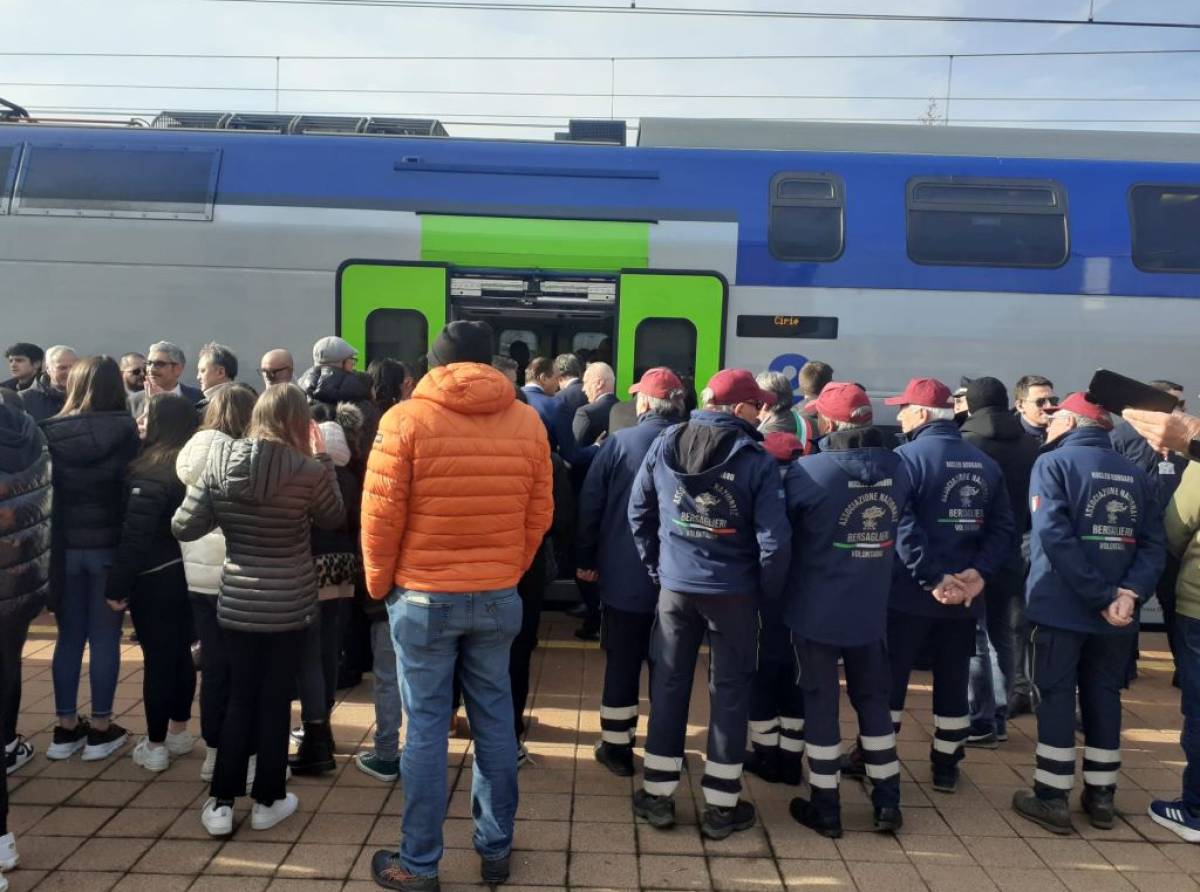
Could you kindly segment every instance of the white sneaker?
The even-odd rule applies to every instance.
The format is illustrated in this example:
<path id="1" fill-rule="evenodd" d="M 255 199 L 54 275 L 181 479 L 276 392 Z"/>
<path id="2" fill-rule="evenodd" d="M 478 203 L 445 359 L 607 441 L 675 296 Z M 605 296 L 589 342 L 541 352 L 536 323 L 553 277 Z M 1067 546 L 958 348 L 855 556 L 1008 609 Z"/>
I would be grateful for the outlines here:
<path id="1" fill-rule="evenodd" d="M 197 738 L 186 730 L 178 734 L 167 733 L 165 740 L 165 747 L 171 755 L 180 756 L 186 755 L 191 752 L 197 742 Z"/>
<path id="2" fill-rule="evenodd" d="M 11 774 L 20 769 L 34 757 L 35 751 L 35 746 L 22 736 L 18 736 L 5 751 L 6 765 L 6 774 Z"/>
<path id="3" fill-rule="evenodd" d="M 299 803 L 296 795 L 292 793 L 287 793 L 284 798 L 275 801 L 272 805 L 268 806 L 258 803 L 253 804 L 251 819 L 251 826 L 253 830 L 266 830 L 275 826 L 296 812 Z"/>
<path id="4" fill-rule="evenodd" d="M 233 833 L 233 809 L 227 806 L 218 808 L 216 799 L 211 797 L 206 801 L 201 814 L 201 823 L 210 835 L 217 837 L 228 836 Z"/>
<path id="5" fill-rule="evenodd" d="M 0 872 L 13 870 L 18 864 L 19 860 L 19 856 L 16 849 L 14 833 L 10 832 L 0 837 Z"/>
<path id="6" fill-rule="evenodd" d="M 215 770 L 217 755 L 217 747 L 207 746 L 206 753 L 204 761 L 202 765 L 200 774 L 201 780 L 207 783 L 212 781 Z"/>
<path id="7" fill-rule="evenodd" d="M 131 754 L 134 763 L 152 772 L 163 772 L 170 766 L 170 757 L 166 747 L 162 746 L 151 748 L 147 738 L 143 738 L 135 747 Z"/>

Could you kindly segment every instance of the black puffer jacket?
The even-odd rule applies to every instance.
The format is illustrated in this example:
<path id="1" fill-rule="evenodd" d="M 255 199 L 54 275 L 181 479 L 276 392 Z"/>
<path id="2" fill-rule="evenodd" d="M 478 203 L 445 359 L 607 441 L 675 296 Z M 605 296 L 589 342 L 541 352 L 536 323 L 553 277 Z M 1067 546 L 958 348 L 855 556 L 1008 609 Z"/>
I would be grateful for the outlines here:
<path id="1" fill-rule="evenodd" d="M 106 584 L 106 598 L 115 601 L 126 600 L 133 590 L 136 577 L 143 573 L 182 560 L 180 547 L 171 530 L 171 522 L 187 491 L 180 481 L 172 462 L 168 465 L 154 467 L 131 473 L 127 483 L 124 519 L 120 539 Z"/>
<path id="2" fill-rule="evenodd" d="M 351 466 L 361 479 L 365 471 L 365 460 L 378 429 L 381 413 L 371 401 L 369 388 L 354 374 L 337 367 L 323 366 L 314 366 L 303 373 L 297 383 L 311 402 L 325 403 L 335 407 L 340 403 L 350 403 L 362 413 L 363 421 L 359 446 L 355 453 L 363 458 L 359 461 L 353 462 Z"/>
<path id="3" fill-rule="evenodd" d="M 1032 467 L 1039 453 L 1040 443 L 1027 433 L 1017 416 L 1005 409 L 985 407 L 970 415 L 960 428 L 964 439 L 984 452 L 997 462 L 1002 470 L 1017 531 L 1022 533 L 1029 528 L 1030 509 L 1029 490 Z"/>
<path id="4" fill-rule="evenodd" d="M 302 629 L 311 623 L 317 599 L 316 575 L 310 544 L 311 523 L 327 529 L 342 526 L 346 516 L 332 465 L 327 456 L 311 459 L 280 443 L 258 439 L 215 442 L 199 486 L 190 486 L 171 526 L 180 541 L 194 541 L 218 526 L 225 532 L 227 548 L 218 597 L 218 619 L 223 627 L 246 632 L 281 632 Z"/>
<path id="5" fill-rule="evenodd" d="M 46 376 L 40 374 L 29 387 L 21 391 L 20 395 L 25 411 L 32 416 L 36 422 L 40 422 L 57 414 L 61 411 L 65 403 L 66 393 L 52 386 Z"/>
<path id="6" fill-rule="evenodd" d="M 128 466 L 139 450 L 139 437 L 136 423 L 126 410 L 51 417 L 41 423 L 53 462 L 54 510 L 56 561 L 61 559 L 60 549 L 83 549 L 114 548 L 119 541 L 124 506 L 124 483 Z"/>
<path id="7" fill-rule="evenodd" d="M 30 620 L 43 608 L 47 598 L 50 575 L 52 491 L 50 458 L 44 437 L 31 417 L 21 410 L 0 405 L 0 626 Z"/>

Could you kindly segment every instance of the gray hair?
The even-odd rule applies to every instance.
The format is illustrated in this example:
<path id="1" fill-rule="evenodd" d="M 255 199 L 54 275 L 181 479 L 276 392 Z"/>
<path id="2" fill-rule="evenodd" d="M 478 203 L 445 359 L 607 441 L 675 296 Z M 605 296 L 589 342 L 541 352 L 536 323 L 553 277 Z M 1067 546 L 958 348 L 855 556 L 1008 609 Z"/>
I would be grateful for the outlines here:
<path id="1" fill-rule="evenodd" d="M 955 415 L 954 408 L 939 407 L 915 406 L 929 414 L 931 421 L 937 421 L 954 420 Z"/>
<path id="2" fill-rule="evenodd" d="M 717 404 L 713 402 L 715 396 L 714 392 L 711 388 L 705 387 L 700 394 L 700 405 L 707 411 L 730 415 L 734 414 L 735 406 L 730 405 Z"/>
<path id="3" fill-rule="evenodd" d="M 236 356 L 230 348 L 215 342 L 209 342 L 200 348 L 198 356 L 200 360 L 207 359 L 210 365 L 220 366 L 224 369 L 229 380 L 235 380 L 238 372 L 238 361 Z"/>
<path id="4" fill-rule="evenodd" d="M 555 375 L 559 377 L 576 378 L 580 377 L 582 373 L 582 366 L 579 359 L 573 354 L 567 352 L 556 357 L 553 363 L 553 371 Z"/>
<path id="5" fill-rule="evenodd" d="M 611 366 L 603 362 L 592 362 L 585 368 L 584 377 L 586 378 L 591 375 L 599 379 L 599 383 L 603 385 L 610 391 L 615 388 L 615 374 Z"/>
<path id="6" fill-rule="evenodd" d="M 51 365 L 63 354 L 68 353 L 78 358 L 78 353 L 72 347 L 64 345 L 55 345 L 46 349 L 45 354 L 45 361 L 47 365 Z"/>
<path id="7" fill-rule="evenodd" d="M 1073 420 L 1077 428 L 1108 428 L 1103 423 L 1093 419 L 1068 410 L 1061 409 L 1053 414 L 1052 418 L 1057 418 L 1062 417 Z"/>
<path id="8" fill-rule="evenodd" d="M 791 408 L 795 399 L 795 394 L 788 377 L 779 372 L 768 371 L 758 374 L 755 380 L 759 387 L 775 395 L 776 401 L 770 408 L 774 411 L 784 411 Z"/>
<path id="9" fill-rule="evenodd" d="M 148 349 L 147 354 L 148 357 L 157 352 L 166 353 L 172 362 L 181 366 L 186 365 L 186 357 L 182 349 L 174 343 L 166 341 L 154 342 Z"/>
<path id="10" fill-rule="evenodd" d="M 644 405 L 644 411 L 665 416 L 683 416 L 685 407 L 682 395 L 675 398 L 660 398 L 638 393 L 635 408 L 641 410 Z M 637 411 L 638 416 L 644 413 L 641 411 Z"/>

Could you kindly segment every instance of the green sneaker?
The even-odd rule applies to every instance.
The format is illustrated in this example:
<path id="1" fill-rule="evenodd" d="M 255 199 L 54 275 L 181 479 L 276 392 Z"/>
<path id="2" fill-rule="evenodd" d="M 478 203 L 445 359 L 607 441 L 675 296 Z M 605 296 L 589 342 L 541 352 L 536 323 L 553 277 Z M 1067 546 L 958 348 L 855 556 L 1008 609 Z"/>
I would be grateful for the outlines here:
<path id="1" fill-rule="evenodd" d="M 400 775 L 400 762 L 399 758 L 389 760 L 381 758 L 378 754 L 373 751 L 366 752 L 357 754 L 354 758 L 354 763 L 360 771 L 381 781 L 391 783 L 397 781 Z"/>

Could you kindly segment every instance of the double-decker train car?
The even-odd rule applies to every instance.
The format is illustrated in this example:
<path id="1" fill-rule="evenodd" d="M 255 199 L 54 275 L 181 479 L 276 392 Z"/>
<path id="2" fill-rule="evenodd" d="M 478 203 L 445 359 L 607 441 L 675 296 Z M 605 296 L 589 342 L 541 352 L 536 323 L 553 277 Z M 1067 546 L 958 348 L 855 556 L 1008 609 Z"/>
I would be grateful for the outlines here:
<path id="1" fill-rule="evenodd" d="M 610 338 L 620 393 L 647 367 L 668 364 L 701 385 L 721 365 L 794 372 L 806 358 L 820 358 L 879 397 L 897 392 L 911 375 L 934 375 L 955 386 L 961 375 L 992 374 L 1010 383 L 1025 372 L 1048 375 L 1062 391 L 1083 387 L 1099 365 L 1142 378 L 1167 377 L 1200 388 L 1194 344 L 1200 316 L 1200 136 L 1160 133 L 1072 132 L 719 120 L 643 119 L 637 146 L 375 135 L 267 133 L 217 129 L 102 127 L 13 122 L 0 124 L 0 279 L 8 339 L 71 344 L 83 352 L 121 353 L 165 337 L 190 351 L 215 338 L 251 361 L 269 347 L 288 347 L 301 363 L 315 339 L 337 331 L 371 357 L 416 358 L 448 319 L 490 321 L 501 353 L 523 340 L 535 356 L 592 348 Z"/>

